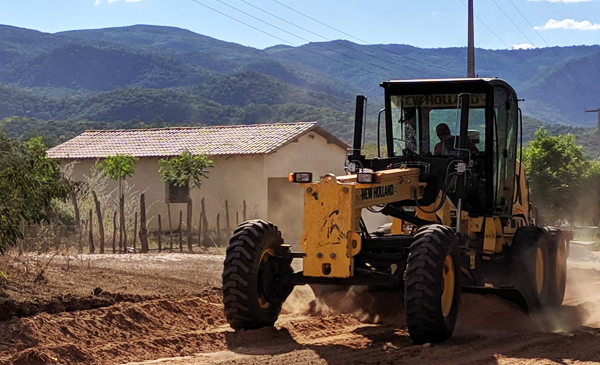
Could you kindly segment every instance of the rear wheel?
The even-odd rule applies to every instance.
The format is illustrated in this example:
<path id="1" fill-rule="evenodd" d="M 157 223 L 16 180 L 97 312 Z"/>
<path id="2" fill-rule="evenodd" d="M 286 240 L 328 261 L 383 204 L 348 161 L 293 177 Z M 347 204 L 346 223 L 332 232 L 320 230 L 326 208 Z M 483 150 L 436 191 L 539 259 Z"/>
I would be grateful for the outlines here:
<path id="1" fill-rule="evenodd" d="M 516 232 L 511 253 L 511 263 L 509 271 L 513 277 L 513 281 L 516 288 L 523 296 L 527 303 L 528 310 L 531 312 L 540 310 L 550 304 L 551 296 L 551 290 L 550 290 L 552 279 L 550 274 L 552 266 L 549 253 L 550 239 L 550 235 L 541 228 L 537 227 L 526 226 L 521 228 Z"/>
<path id="2" fill-rule="evenodd" d="M 553 228 L 549 228 L 545 231 L 548 236 L 549 266 L 550 264 L 549 276 L 549 282 L 548 305 L 552 307 L 558 307 L 562 304 L 565 295 L 567 275 L 567 247 L 560 230 Z"/>
<path id="3" fill-rule="evenodd" d="M 405 308 L 409 333 L 413 341 L 417 343 L 438 342 L 448 339 L 452 334 L 456 324 L 461 286 L 461 274 L 460 257 L 456 237 L 453 231 L 447 227 L 440 225 L 431 225 L 421 228 L 417 233 L 411 246 L 405 276 Z"/>
<path id="4" fill-rule="evenodd" d="M 255 329 L 273 325 L 277 319 L 281 310 L 282 304 L 290 293 L 292 288 L 287 282 L 292 272 L 288 246 L 284 246 L 280 231 L 272 223 L 261 220 L 254 220 L 243 223 L 235 230 L 226 253 L 223 275 L 223 299 L 226 318 L 233 329 Z"/>

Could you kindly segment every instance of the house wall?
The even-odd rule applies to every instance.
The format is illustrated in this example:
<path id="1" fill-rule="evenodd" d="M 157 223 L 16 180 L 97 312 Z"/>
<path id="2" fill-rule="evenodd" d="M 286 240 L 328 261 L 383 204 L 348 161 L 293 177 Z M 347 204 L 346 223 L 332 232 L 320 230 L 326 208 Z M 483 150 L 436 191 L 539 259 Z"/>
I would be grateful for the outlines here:
<path id="1" fill-rule="evenodd" d="M 210 171 L 208 179 L 203 180 L 201 189 L 192 189 L 191 194 L 193 205 L 193 227 L 197 230 L 201 209 L 200 200 L 204 197 L 209 227 L 213 231 L 216 227 L 217 213 L 220 217 L 220 228 L 227 228 L 225 203 L 227 199 L 229 210 L 229 227 L 233 230 L 236 226 L 236 212 L 238 222 L 243 222 L 243 202 L 246 201 L 246 219 L 267 219 L 277 224 L 287 242 L 294 244 L 299 243 L 302 230 L 303 191 L 299 186 L 285 181 L 289 173 L 295 171 L 312 171 L 315 182 L 328 172 L 343 176 L 346 150 L 334 144 L 328 143 L 326 139 L 313 131 L 303 136 L 270 155 L 234 156 L 219 156 L 213 157 L 215 167 Z M 136 173 L 126 181 L 134 191 L 146 193 L 146 203 L 148 208 L 149 230 L 156 230 L 158 226 L 157 214 L 162 215 L 162 230 L 169 230 L 165 183 L 160 181 L 158 158 L 141 158 L 138 163 Z M 83 181 L 92 174 L 96 160 L 78 160 L 73 169 L 73 179 Z M 183 211 L 184 223 L 186 219 L 186 203 L 171 203 L 171 212 L 173 229 L 177 229 L 180 211 Z M 373 229 L 388 219 L 380 215 L 374 216 L 364 210 L 368 228 Z M 117 188 L 117 182 L 110 181 L 107 192 Z M 112 230 L 109 218 L 105 218 L 107 229 Z M 105 212 L 109 217 L 113 212 Z M 224 241 L 228 237 L 221 237 Z"/>

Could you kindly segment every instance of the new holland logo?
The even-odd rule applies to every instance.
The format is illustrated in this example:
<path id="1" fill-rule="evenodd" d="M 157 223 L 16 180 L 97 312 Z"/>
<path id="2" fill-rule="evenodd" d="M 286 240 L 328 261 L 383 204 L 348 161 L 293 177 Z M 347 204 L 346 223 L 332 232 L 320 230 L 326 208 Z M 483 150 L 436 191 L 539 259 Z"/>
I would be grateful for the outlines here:
<path id="1" fill-rule="evenodd" d="M 368 188 L 361 189 L 361 197 L 363 201 L 366 200 L 381 198 L 395 195 L 395 185 L 391 184 L 389 185 L 372 187 Z"/>

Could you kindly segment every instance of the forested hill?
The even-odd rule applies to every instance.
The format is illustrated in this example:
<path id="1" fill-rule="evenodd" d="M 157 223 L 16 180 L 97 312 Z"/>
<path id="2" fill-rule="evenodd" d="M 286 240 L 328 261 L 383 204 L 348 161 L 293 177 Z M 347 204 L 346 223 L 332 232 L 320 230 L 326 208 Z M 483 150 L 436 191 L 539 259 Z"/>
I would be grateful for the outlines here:
<path id="1" fill-rule="evenodd" d="M 23 118 L 14 118 L 2 124 L 9 133 L 17 134 L 17 123 L 37 127 L 59 140 L 71 135 L 76 128 L 68 128 L 69 123 L 99 127 L 192 124 L 266 123 L 284 121 L 319 120 L 324 127 L 347 140 L 351 136 L 354 94 L 369 96 L 371 121 L 381 105 L 379 82 L 389 79 L 410 78 L 458 77 L 465 74 L 466 48 L 423 49 L 406 45 L 360 45 L 346 41 L 311 43 L 300 47 L 278 46 L 262 50 L 222 41 L 178 28 L 138 25 L 128 27 L 64 32 L 52 34 L 8 26 L 0 27 L 0 118 L 12 116 L 34 118 L 35 123 L 26 124 Z M 477 49 L 477 74 L 482 77 L 500 77 L 511 83 L 526 102 L 522 104 L 525 114 L 546 122 L 580 127 L 594 125 L 596 117 L 584 112 L 584 108 L 600 108 L 600 46 L 577 46 L 524 50 L 498 51 Z"/>

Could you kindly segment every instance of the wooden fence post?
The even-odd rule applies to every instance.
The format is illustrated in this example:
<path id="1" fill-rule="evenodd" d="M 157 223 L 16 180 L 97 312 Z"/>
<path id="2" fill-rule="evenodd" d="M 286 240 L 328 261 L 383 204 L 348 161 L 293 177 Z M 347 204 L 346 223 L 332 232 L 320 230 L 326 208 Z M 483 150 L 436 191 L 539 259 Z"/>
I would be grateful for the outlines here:
<path id="1" fill-rule="evenodd" d="M 135 211 L 134 218 L 134 225 L 133 244 L 133 250 L 134 254 L 136 252 L 137 234 L 138 217 L 138 213 L 139 212 Z"/>
<path id="2" fill-rule="evenodd" d="M 97 218 L 98 222 L 99 236 L 99 243 L 100 247 L 99 251 L 100 255 L 105 253 L 105 237 L 104 232 L 103 219 L 101 210 L 101 206 L 96 193 L 95 191 L 92 191 L 92 193 L 96 209 Z"/>
<path id="3" fill-rule="evenodd" d="M 149 251 L 148 237 L 147 224 L 147 220 L 145 202 L 145 194 L 141 194 L 140 199 L 140 229 L 139 233 L 140 237 L 140 241 L 142 253 L 148 253 Z"/>
<path id="4" fill-rule="evenodd" d="M 168 212 L 169 228 L 169 237 L 170 251 L 173 252 L 173 231 L 171 215 L 170 203 L 167 203 Z"/>
<path id="5" fill-rule="evenodd" d="M 95 248 L 93 238 L 93 211 L 91 208 L 89 211 L 89 242 L 90 254 L 94 254 L 95 252 Z"/>
<path id="6" fill-rule="evenodd" d="M 208 227 L 208 223 L 206 211 L 205 206 L 205 200 L 206 199 L 202 198 L 201 203 L 202 208 L 201 210 L 203 226 L 203 236 L 202 243 L 205 247 L 207 244 L 208 236 L 209 232 Z"/>
<path id="7" fill-rule="evenodd" d="M 162 251 L 162 218 L 161 214 L 158 214 L 158 252 L 161 253 Z"/>
<path id="8" fill-rule="evenodd" d="M 225 200 L 225 210 L 226 226 L 228 234 L 231 232 L 230 222 L 229 207 L 228 202 L 229 201 Z"/>
<path id="9" fill-rule="evenodd" d="M 247 201 L 243 200 L 243 215 L 242 215 L 244 223 L 247 219 L 246 218 L 246 210 L 247 212 L 246 206 L 246 202 Z"/>
<path id="10" fill-rule="evenodd" d="M 201 211 L 199 215 L 198 228 L 198 247 L 202 247 L 202 234 L 203 212 Z"/>
<path id="11" fill-rule="evenodd" d="M 119 199 L 119 250 L 121 253 L 125 253 L 124 230 L 125 223 L 124 210 L 124 196 L 122 193 Z"/>
<path id="12" fill-rule="evenodd" d="M 216 226 L 216 241 L 219 246 L 221 246 L 220 227 L 220 213 L 217 213 Z"/>
<path id="13" fill-rule="evenodd" d="M 183 240 L 182 228 L 183 220 L 183 214 L 182 210 L 180 210 L 179 221 L 178 229 L 179 241 L 179 251 L 182 252 L 183 252 L 182 244 Z"/>
<path id="14" fill-rule="evenodd" d="M 71 197 L 74 208 L 76 227 L 77 232 L 78 236 L 78 252 L 81 254 L 83 251 L 83 241 L 81 225 L 81 221 L 80 212 L 77 200 L 77 196 L 74 192 Z"/>
<path id="15" fill-rule="evenodd" d="M 113 216 L 113 230 L 112 249 L 112 253 L 115 254 L 116 252 L 116 244 L 117 226 L 117 212 L 115 209 Z"/>
<path id="16" fill-rule="evenodd" d="M 191 198 L 188 198 L 187 207 L 187 218 L 186 222 L 187 244 L 188 250 L 189 252 L 193 252 L 192 243 L 192 235 L 193 231 L 192 222 L 193 209 L 192 200 Z"/>

